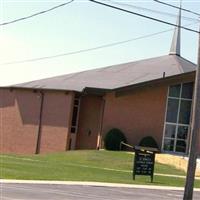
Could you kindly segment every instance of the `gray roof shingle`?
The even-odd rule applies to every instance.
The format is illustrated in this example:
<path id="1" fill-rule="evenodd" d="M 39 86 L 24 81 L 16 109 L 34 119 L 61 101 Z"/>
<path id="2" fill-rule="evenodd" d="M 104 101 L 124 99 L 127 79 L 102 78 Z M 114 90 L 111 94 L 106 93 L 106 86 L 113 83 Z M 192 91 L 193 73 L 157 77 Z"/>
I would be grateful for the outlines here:
<path id="1" fill-rule="evenodd" d="M 196 65 L 185 59 L 179 56 L 175 55 L 167 55 L 138 61 L 121 64 L 97 69 L 91 70 L 70 74 L 43 79 L 20 84 L 14 85 L 11 87 L 27 88 L 31 88 L 38 89 L 36 88 L 49 89 L 61 90 L 76 91 L 81 92 L 87 87 L 91 88 L 106 89 L 114 89 L 150 81 L 162 78 L 165 71 L 165 77 L 173 76 L 195 71 Z"/>

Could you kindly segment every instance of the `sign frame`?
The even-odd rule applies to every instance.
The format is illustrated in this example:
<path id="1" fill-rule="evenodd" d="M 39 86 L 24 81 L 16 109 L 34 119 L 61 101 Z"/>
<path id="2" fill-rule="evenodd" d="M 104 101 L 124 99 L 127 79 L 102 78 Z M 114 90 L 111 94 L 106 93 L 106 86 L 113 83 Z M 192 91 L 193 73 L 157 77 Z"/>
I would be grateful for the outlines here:
<path id="1" fill-rule="evenodd" d="M 137 146 L 133 149 L 135 150 L 135 154 L 133 166 L 133 180 L 135 180 L 136 175 L 149 176 L 151 177 L 151 182 L 153 182 L 154 171 L 155 161 L 155 153 L 158 152 L 158 149 L 154 148 L 150 148 L 146 147 Z"/>

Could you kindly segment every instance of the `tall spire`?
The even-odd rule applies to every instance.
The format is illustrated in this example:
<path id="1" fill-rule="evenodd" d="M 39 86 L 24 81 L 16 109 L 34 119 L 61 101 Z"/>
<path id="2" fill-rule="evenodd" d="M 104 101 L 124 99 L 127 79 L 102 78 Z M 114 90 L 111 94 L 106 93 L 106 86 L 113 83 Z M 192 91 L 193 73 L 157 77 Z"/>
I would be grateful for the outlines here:
<path id="1" fill-rule="evenodd" d="M 178 16 L 177 21 L 177 23 L 176 23 L 178 27 L 175 27 L 174 33 L 172 41 L 170 50 L 169 54 L 172 55 L 176 55 L 180 56 L 181 42 L 181 27 L 180 29 L 181 23 L 181 0 L 180 2 L 180 7 Z"/>

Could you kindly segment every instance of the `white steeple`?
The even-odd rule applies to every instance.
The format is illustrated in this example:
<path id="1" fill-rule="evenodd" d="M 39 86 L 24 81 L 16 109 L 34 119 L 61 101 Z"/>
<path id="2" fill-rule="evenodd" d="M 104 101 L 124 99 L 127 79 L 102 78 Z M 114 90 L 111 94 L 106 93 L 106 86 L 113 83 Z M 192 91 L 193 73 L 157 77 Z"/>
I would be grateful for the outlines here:
<path id="1" fill-rule="evenodd" d="M 175 27 L 174 33 L 172 41 L 170 50 L 169 54 L 172 55 L 176 55 L 180 56 L 181 42 L 181 27 L 180 29 L 181 23 L 181 2 L 180 5 L 179 14 L 177 20 L 177 26 L 179 27 Z"/>

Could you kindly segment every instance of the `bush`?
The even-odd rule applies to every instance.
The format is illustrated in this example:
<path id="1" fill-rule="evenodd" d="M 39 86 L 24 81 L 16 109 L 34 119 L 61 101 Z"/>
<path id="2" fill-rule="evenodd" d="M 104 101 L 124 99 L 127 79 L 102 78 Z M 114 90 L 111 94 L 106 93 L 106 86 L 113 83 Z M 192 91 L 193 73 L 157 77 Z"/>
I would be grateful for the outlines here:
<path id="1" fill-rule="evenodd" d="M 126 142 L 126 138 L 122 131 L 118 129 L 114 128 L 115 129 L 111 129 L 106 135 L 104 139 L 104 143 L 105 149 L 110 150 L 116 150 L 114 151 L 120 150 L 120 143 L 123 142 L 121 141 Z"/>
<path id="2" fill-rule="evenodd" d="M 158 145 L 154 138 L 150 136 L 147 136 L 143 138 L 142 139 L 139 144 L 139 146 L 147 147 L 158 148 Z"/>

